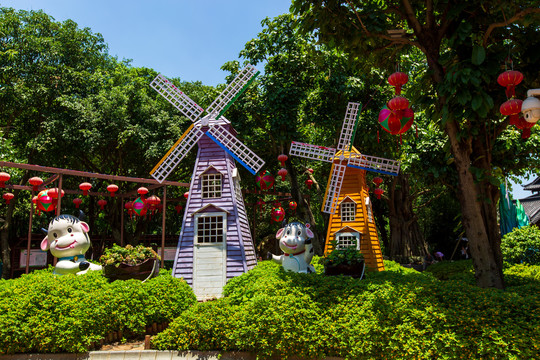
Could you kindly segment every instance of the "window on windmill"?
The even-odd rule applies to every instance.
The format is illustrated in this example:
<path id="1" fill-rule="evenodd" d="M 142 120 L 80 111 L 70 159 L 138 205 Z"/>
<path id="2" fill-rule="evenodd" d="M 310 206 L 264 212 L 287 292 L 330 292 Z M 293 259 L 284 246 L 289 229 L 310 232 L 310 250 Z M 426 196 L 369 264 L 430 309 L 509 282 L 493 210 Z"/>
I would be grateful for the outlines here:
<path id="1" fill-rule="evenodd" d="M 347 201 L 349 202 L 345 202 L 341 203 L 340 207 L 341 215 L 341 221 L 346 222 L 348 222 L 355 221 L 356 211 L 356 203 L 355 203 L 351 201 Z"/>
<path id="2" fill-rule="evenodd" d="M 337 244 L 336 249 L 344 249 L 349 247 L 353 247 L 359 250 L 360 248 L 359 243 L 360 245 L 360 234 L 358 233 L 342 233 L 336 235 Z"/>
<path id="3" fill-rule="evenodd" d="M 214 215 L 206 215 L 197 217 L 197 233 L 196 242 L 199 244 L 222 243 L 224 235 L 224 216 L 222 215 L 212 216 Z"/>
<path id="4" fill-rule="evenodd" d="M 202 198 L 217 198 L 221 197 L 222 189 L 222 175 L 218 173 L 214 173 L 210 174 L 204 174 L 202 177 Z"/>

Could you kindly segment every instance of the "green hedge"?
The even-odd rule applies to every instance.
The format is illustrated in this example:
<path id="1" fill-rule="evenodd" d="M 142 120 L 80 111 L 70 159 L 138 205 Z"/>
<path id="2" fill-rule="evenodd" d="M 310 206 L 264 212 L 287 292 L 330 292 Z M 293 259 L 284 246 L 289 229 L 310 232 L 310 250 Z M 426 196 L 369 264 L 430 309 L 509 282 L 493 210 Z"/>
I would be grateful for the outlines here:
<path id="1" fill-rule="evenodd" d="M 526 263 L 540 265 L 540 229 L 536 226 L 533 225 L 520 228 L 516 228 L 511 232 L 504 236 L 501 241 L 501 250 L 504 260 L 511 263 Z"/>
<path id="2" fill-rule="evenodd" d="M 184 312 L 164 331 L 153 338 L 153 346 L 159 349 L 184 350 L 214 350 L 231 351 L 238 350 L 256 352 L 262 359 L 274 356 L 286 357 L 294 355 L 307 358 L 327 356 L 339 356 L 351 359 L 371 359 L 375 358 L 398 359 L 477 359 L 481 358 L 514 359 L 534 358 L 540 351 L 540 286 L 537 280 L 531 279 L 506 290 L 482 289 L 460 280 L 440 281 L 431 274 L 420 273 L 391 262 L 385 262 L 386 272 L 369 273 L 367 279 L 360 280 L 344 277 L 329 277 L 319 274 L 300 274 L 284 272 L 280 266 L 271 262 L 263 262 L 250 272 L 229 281 L 224 291 L 225 297 L 215 301 L 197 304 Z"/>
<path id="3" fill-rule="evenodd" d="M 126 334 L 144 333 L 145 325 L 159 322 L 171 321 L 196 301 L 195 297 L 190 287 L 182 280 L 173 278 L 168 271 L 162 270 L 158 276 L 143 283 L 137 280 L 117 281 L 110 283 L 102 276 L 101 272 L 92 272 L 78 276 L 74 275 L 54 276 L 50 268 L 11 280 L 0 280 L 0 354 L 22 353 L 81 352 L 88 351 L 92 343 L 99 341 L 112 331 L 122 331 Z"/>

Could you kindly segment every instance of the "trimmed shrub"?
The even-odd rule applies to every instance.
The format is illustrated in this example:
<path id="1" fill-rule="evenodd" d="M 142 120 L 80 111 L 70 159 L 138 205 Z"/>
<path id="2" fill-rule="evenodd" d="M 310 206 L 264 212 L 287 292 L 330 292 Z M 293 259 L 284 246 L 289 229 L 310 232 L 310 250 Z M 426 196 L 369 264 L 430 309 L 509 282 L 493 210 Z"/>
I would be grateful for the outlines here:
<path id="1" fill-rule="evenodd" d="M 36 271 L 18 279 L 0 280 L 0 349 L 0 354 L 24 353 L 79 352 L 87 352 L 92 344 L 101 340 L 111 331 L 122 331 L 126 334 L 143 333 L 146 324 L 169 321 L 180 315 L 186 308 L 197 301 L 190 287 L 182 280 L 172 278 L 169 272 L 162 270 L 159 276 L 143 283 L 137 280 L 117 281 L 110 283 L 102 276 L 101 272 L 92 271 L 80 276 L 72 275 L 54 276 L 51 267 L 47 270 Z"/>
<path id="2" fill-rule="evenodd" d="M 501 250 L 504 260 L 513 264 L 520 263 L 526 263 L 540 265 L 540 229 L 535 226 L 527 226 L 517 229 L 517 228 L 503 237 L 501 243 Z"/>
<path id="3" fill-rule="evenodd" d="M 533 280 L 505 291 L 494 289 L 482 289 L 459 280 L 440 281 L 430 274 L 420 273 L 391 262 L 385 262 L 386 272 L 370 273 L 366 280 L 357 280 L 343 276 L 329 277 L 319 274 L 301 274 L 286 272 L 278 265 L 271 262 L 263 262 L 248 273 L 230 280 L 224 290 L 225 298 L 196 305 L 183 312 L 165 331 L 153 338 L 153 345 L 159 349 L 182 350 L 252 351 L 261 358 L 297 356 L 307 358 L 339 356 L 351 359 L 385 358 L 390 359 L 466 359 L 493 358 L 516 359 L 533 358 L 540 352 L 540 286 Z"/>

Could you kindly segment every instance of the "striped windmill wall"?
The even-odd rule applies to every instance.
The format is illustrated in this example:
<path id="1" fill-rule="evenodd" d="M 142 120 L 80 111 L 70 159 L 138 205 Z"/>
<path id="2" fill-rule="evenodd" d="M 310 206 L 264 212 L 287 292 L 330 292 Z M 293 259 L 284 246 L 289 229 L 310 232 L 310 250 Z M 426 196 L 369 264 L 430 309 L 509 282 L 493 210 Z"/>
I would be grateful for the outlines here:
<path id="1" fill-rule="evenodd" d="M 199 141 L 197 158 L 192 176 L 188 200 L 186 206 L 173 269 L 173 276 L 184 278 L 186 282 L 192 286 L 199 300 L 207 299 L 220 296 L 222 287 L 228 279 L 238 276 L 248 271 L 256 265 L 256 257 L 244 203 L 239 185 L 235 161 L 231 156 L 205 134 Z M 211 216 L 217 213 L 226 218 L 226 230 L 225 239 L 222 248 L 209 244 L 197 244 L 196 219 L 202 216 Z M 221 197 L 202 198 L 202 174 L 222 174 Z M 231 127 L 227 123 L 226 129 L 236 135 Z"/>
<path id="2" fill-rule="evenodd" d="M 330 216 L 325 249 L 325 254 L 333 251 L 332 242 L 343 235 L 355 234 L 359 234 L 360 244 L 360 250 L 364 256 L 366 265 L 370 271 L 384 271 L 384 266 L 383 259 L 374 217 L 372 213 L 368 190 L 366 183 L 365 171 L 347 166 L 338 200 L 339 205 L 336 212 Z M 342 212 L 345 203 L 354 204 L 355 214 L 354 220 L 350 221 L 343 221 Z M 358 152 L 354 147 L 353 152 Z"/>

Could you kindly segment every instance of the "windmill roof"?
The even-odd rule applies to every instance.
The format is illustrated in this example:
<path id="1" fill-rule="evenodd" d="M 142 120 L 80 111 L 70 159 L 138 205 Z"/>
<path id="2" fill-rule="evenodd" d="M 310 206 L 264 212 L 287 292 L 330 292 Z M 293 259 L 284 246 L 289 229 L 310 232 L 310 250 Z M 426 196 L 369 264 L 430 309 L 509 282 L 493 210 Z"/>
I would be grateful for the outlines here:
<path id="1" fill-rule="evenodd" d="M 224 213 L 230 214 L 230 212 L 225 209 L 222 208 L 217 206 L 216 205 L 211 203 L 212 204 L 208 204 L 203 207 L 192 213 L 192 216 L 198 213 L 201 213 L 210 208 L 214 208 L 219 211 L 222 212 L 226 212 Z"/>
<path id="2" fill-rule="evenodd" d="M 523 207 L 525 212 L 529 218 L 531 224 L 536 224 L 540 223 L 540 194 L 535 194 L 533 195 L 519 200 Z"/>
<path id="3" fill-rule="evenodd" d="M 524 185 L 523 188 L 524 190 L 533 191 L 540 191 L 540 177 L 538 177 L 528 184 Z"/>
<path id="4" fill-rule="evenodd" d="M 362 233 L 362 232 L 350 226 L 344 226 L 344 227 L 335 232 L 334 231 L 334 235 L 338 233 L 347 232 L 353 231 L 358 233 Z"/>

